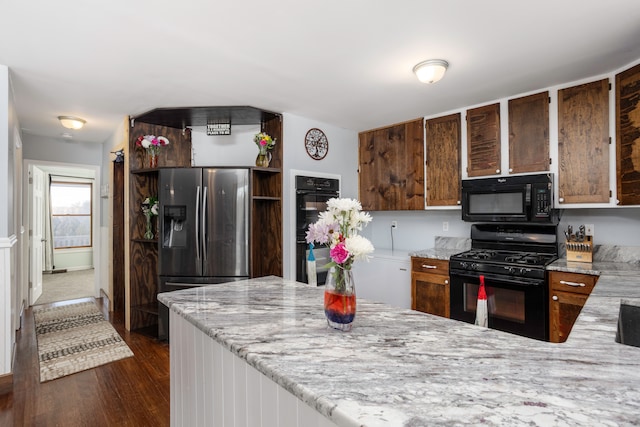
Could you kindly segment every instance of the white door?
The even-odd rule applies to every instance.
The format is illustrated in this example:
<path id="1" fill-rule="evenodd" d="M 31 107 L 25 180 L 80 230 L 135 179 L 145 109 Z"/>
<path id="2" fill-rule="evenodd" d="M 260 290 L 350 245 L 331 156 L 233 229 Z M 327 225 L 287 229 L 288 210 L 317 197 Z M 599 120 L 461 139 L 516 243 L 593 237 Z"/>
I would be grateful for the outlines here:
<path id="1" fill-rule="evenodd" d="M 30 305 L 33 305 L 37 299 L 42 295 L 43 251 L 44 209 L 44 172 L 37 167 L 33 167 L 31 173 L 31 178 L 29 184 L 31 194 L 30 203 L 30 276 L 29 280 L 30 284 Z"/>

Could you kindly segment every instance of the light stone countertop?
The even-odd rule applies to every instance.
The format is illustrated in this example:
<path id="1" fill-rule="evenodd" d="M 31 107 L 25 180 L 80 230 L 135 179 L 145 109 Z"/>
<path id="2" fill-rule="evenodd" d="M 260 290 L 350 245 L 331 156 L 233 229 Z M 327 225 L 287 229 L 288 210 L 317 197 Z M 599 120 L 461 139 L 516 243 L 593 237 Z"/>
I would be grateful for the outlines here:
<path id="1" fill-rule="evenodd" d="M 600 279 L 577 321 L 566 343 L 556 344 L 538 341 L 410 310 L 399 309 L 360 299 L 353 331 L 345 333 L 328 329 L 323 315 L 323 290 L 273 276 L 234 283 L 195 288 L 158 295 L 159 300 L 238 356 L 340 426 L 422 426 L 445 425 L 533 426 L 636 425 L 640 422 L 640 348 L 618 344 L 614 341 L 620 300 L 640 298 L 640 265 L 630 265 L 620 270 L 615 265 L 595 264 L 587 268 L 600 273 Z M 550 268 L 564 271 L 568 268 L 560 260 Z"/>

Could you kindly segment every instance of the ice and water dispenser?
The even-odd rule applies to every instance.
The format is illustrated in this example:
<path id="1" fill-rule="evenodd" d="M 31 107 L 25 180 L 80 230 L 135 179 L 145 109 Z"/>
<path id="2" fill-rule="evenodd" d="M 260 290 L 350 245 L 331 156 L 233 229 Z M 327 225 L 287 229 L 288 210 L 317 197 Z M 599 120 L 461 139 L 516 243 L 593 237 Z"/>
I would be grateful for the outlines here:
<path id="1" fill-rule="evenodd" d="M 162 246 L 167 248 L 176 247 L 185 247 L 187 243 L 187 229 L 185 226 L 187 210 L 185 205 L 180 206 L 165 206 L 162 214 L 163 227 Z"/>

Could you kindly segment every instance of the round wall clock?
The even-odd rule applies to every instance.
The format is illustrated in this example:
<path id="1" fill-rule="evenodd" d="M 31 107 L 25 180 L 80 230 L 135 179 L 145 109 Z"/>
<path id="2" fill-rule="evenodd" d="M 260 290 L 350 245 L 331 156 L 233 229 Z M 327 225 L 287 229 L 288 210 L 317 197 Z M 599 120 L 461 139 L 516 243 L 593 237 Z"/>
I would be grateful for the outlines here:
<path id="1" fill-rule="evenodd" d="M 328 140 L 326 136 L 323 131 L 317 128 L 311 128 L 307 133 L 305 137 L 305 148 L 307 153 L 312 159 L 316 160 L 320 160 L 324 158 L 327 154 L 329 146 Z"/>

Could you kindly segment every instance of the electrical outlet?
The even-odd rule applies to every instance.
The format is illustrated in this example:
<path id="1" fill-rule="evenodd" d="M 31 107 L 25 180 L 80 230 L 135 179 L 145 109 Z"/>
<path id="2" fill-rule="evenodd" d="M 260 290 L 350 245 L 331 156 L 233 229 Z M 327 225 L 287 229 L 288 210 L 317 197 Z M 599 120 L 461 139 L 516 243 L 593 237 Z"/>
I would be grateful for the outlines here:
<path id="1" fill-rule="evenodd" d="M 585 224 L 585 235 L 588 236 L 593 236 L 594 234 L 594 224 Z"/>
<path id="2" fill-rule="evenodd" d="M 445 221 L 445 222 L 442 223 L 442 230 L 444 231 L 448 231 L 449 229 L 449 223 Z"/>
<path id="3" fill-rule="evenodd" d="M 391 228 L 396 229 L 398 225 L 397 221 L 393 220 L 395 221 L 391 221 Z"/>

